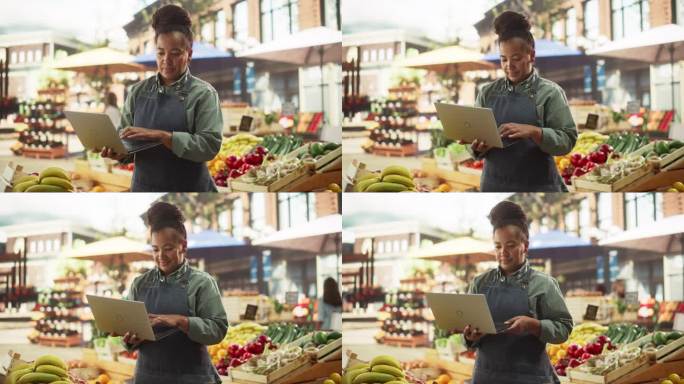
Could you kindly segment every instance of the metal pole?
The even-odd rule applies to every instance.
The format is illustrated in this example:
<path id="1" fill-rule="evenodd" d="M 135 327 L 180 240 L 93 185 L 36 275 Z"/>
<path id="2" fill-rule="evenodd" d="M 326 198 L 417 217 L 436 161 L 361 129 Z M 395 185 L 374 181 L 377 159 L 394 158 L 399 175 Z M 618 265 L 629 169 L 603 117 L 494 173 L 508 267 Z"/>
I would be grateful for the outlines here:
<path id="1" fill-rule="evenodd" d="M 674 44 L 670 44 L 669 47 L 670 58 L 671 70 L 671 102 L 673 113 L 673 120 L 676 115 L 675 100 L 675 93 L 674 66 Z"/>

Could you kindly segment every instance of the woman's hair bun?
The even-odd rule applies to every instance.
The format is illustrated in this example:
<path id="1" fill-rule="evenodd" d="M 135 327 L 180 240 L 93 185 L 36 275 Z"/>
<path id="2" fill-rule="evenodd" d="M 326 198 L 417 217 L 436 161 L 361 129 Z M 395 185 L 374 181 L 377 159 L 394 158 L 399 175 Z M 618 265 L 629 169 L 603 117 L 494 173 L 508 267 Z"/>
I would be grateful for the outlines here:
<path id="1" fill-rule="evenodd" d="M 175 229 L 183 235 L 183 237 L 186 237 L 186 232 L 184 224 L 185 218 L 179 208 L 172 204 L 164 202 L 156 202 L 149 208 L 145 214 L 145 220 L 151 232 L 156 232 L 166 228 L 171 228 Z"/>
<path id="2" fill-rule="evenodd" d="M 494 22 L 495 33 L 500 36 L 505 35 L 511 32 L 531 32 L 531 25 L 528 19 L 523 15 L 519 13 L 511 11 L 505 11 L 497 17 Z"/>
<path id="3" fill-rule="evenodd" d="M 153 14 L 152 21 L 152 26 L 155 31 L 157 31 L 167 26 L 183 26 L 189 28 L 192 26 L 192 22 L 189 13 L 181 7 L 173 4 L 169 4 L 160 8 Z"/>
<path id="4" fill-rule="evenodd" d="M 492 226 L 495 230 L 508 225 L 513 225 L 519 227 L 525 235 L 527 237 L 529 237 L 529 233 L 527 217 L 520 205 L 510 201 L 502 201 L 492 208 L 488 217 Z"/>

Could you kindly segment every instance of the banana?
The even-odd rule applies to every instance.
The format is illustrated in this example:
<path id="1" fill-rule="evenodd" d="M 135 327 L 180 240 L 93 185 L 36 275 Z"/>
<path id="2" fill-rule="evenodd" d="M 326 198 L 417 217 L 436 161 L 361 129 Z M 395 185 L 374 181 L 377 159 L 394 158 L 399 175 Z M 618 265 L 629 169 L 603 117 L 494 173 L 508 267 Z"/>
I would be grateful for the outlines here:
<path id="1" fill-rule="evenodd" d="M 62 368 L 66 371 L 68 368 L 64 361 L 60 358 L 54 355 L 47 354 L 47 355 L 40 356 L 40 357 L 35 360 L 35 366 L 37 367 L 41 365 L 51 365 Z"/>
<path id="2" fill-rule="evenodd" d="M 34 367 L 32 364 L 26 363 L 18 363 L 9 371 L 12 372 L 20 370 L 23 370 L 29 368 L 30 368 L 32 371 Z"/>
<path id="3" fill-rule="evenodd" d="M 399 368 L 397 368 L 393 366 L 383 364 L 379 364 L 372 367 L 371 371 L 374 372 L 386 373 L 399 378 L 403 378 L 404 376 L 404 372 Z"/>
<path id="4" fill-rule="evenodd" d="M 72 191 L 73 190 L 73 186 L 70 181 L 61 178 L 55 177 L 49 176 L 51 177 L 46 177 L 41 180 L 40 183 L 44 185 L 52 185 L 60 187 L 68 191 Z"/>
<path id="5" fill-rule="evenodd" d="M 401 369 L 401 365 L 397 359 L 391 356 L 387 355 L 379 355 L 372 359 L 371 364 L 370 362 L 371 367 L 378 365 L 387 365 L 395 367 L 399 369 Z"/>
<path id="6" fill-rule="evenodd" d="M 17 384 L 42 383 L 50 383 L 61 380 L 60 377 L 52 374 L 36 372 L 32 372 L 25 375 L 20 378 L 17 382 Z"/>
<path id="7" fill-rule="evenodd" d="M 400 192 L 404 191 L 408 189 L 405 185 L 393 183 L 385 182 L 379 182 L 372 184 L 365 189 L 365 192 Z"/>
<path id="8" fill-rule="evenodd" d="M 61 380 L 57 381 L 56 381 L 49 383 L 52 384 L 73 384 L 69 381 Z"/>
<path id="9" fill-rule="evenodd" d="M 367 363 L 357 363 L 347 369 L 349 371 L 351 371 L 363 368 L 370 368 L 369 364 Z"/>
<path id="10" fill-rule="evenodd" d="M 414 188 L 415 186 L 414 182 L 411 179 L 404 176 L 396 175 L 397 174 L 392 174 L 384 177 L 382 179 L 383 182 L 390 182 L 404 185 L 409 188 Z"/>
<path id="11" fill-rule="evenodd" d="M 29 373 L 30 373 L 34 372 L 32 367 L 22 368 L 24 369 L 12 370 L 7 377 L 6 384 L 16 384 L 21 377 Z"/>
<path id="12" fill-rule="evenodd" d="M 371 383 L 384 383 L 390 381 L 394 381 L 396 378 L 393 376 L 388 374 L 376 372 L 367 372 L 359 375 L 352 381 L 352 384 Z"/>
<path id="13" fill-rule="evenodd" d="M 44 169 L 40 174 L 39 179 L 42 181 L 43 178 L 48 177 L 58 177 L 66 180 L 70 180 L 70 178 L 64 170 L 58 167 L 51 167 Z"/>
<path id="14" fill-rule="evenodd" d="M 406 167 L 394 165 L 395 166 L 389 166 L 383 169 L 382 173 L 381 174 L 381 178 L 383 178 L 387 175 L 393 174 L 403 176 L 408 178 L 411 179 L 411 175 L 409 171 Z"/>
<path id="15" fill-rule="evenodd" d="M 395 380 L 387 382 L 384 384 L 407 384 L 407 381 L 403 380 Z M 52 382 L 51 384 L 53 384 Z"/>
<path id="16" fill-rule="evenodd" d="M 366 179 L 379 177 L 380 176 L 376 173 L 368 173 L 358 178 L 357 182 L 360 181 L 366 180 Z"/>
<path id="17" fill-rule="evenodd" d="M 348 380 L 350 384 L 354 381 L 356 377 L 363 373 L 371 372 L 369 367 L 364 367 L 366 368 L 360 368 L 348 371 L 347 370 Z"/>
<path id="18" fill-rule="evenodd" d="M 25 190 L 24 192 L 68 192 L 65 189 L 57 186 L 51 185 L 42 184 L 38 184 L 30 187 Z"/>
<path id="19" fill-rule="evenodd" d="M 39 181 L 39 177 L 35 175 L 27 175 L 20 177 L 16 182 L 15 180 L 15 185 L 18 184 L 31 180 L 35 180 L 37 182 Z"/>
<path id="20" fill-rule="evenodd" d="M 358 192 L 364 192 L 366 188 L 372 184 L 379 182 L 381 180 L 377 177 L 372 177 L 374 178 L 367 178 L 358 182 L 355 186 L 355 191 Z"/>
<path id="21" fill-rule="evenodd" d="M 39 365 L 35 370 L 35 372 L 47 373 L 56 375 L 62 377 L 67 377 L 68 375 L 66 370 L 56 366 L 52 365 Z"/>
<path id="22" fill-rule="evenodd" d="M 28 180 L 23 182 L 15 184 L 13 188 L 13 192 L 23 192 L 30 187 L 38 184 L 38 180 Z"/>

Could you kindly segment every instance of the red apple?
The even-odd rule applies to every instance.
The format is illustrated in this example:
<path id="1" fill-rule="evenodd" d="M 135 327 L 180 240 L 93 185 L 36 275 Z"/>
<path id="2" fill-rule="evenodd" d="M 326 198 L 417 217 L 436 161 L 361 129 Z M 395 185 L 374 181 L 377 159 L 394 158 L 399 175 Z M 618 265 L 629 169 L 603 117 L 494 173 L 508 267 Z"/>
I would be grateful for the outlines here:
<path id="1" fill-rule="evenodd" d="M 589 353 L 586 352 L 581 355 L 581 360 L 585 361 L 591 358 L 592 356 L 594 356 Z"/>
<path id="2" fill-rule="evenodd" d="M 571 359 L 569 363 L 569 367 L 574 368 L 582 364 L 579 360 L 575 359 Z"/>

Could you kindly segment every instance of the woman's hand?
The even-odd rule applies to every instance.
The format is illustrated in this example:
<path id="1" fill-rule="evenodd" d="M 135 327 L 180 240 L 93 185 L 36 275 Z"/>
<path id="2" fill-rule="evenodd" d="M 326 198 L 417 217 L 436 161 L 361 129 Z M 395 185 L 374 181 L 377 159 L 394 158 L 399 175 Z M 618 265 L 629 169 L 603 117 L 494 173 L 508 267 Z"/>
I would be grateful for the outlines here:
<path id="1" fill-rule="evenodd" d="M 169 327 L 178 328 L 186 332 L 188 331 L 188 319 L 186 316 L 169 314 L 161 315 L 153 314 L 149 314 L 148 316 L 150 323 L 152 327 L 160 325 Z"/>
<path id="2" fill-rule="evenodd" d="M 484 155 L 490 148 L 486 143 L 486 142 L 479 140 L 475 139 L 471 144 L 471 149 L 476 153 L 480 155 Z"/>
<path id="3" fill-rule="evenodd" d="M 106 147 L 103 147 L 100 153 L 101 156 L 105 158 L 110 158 L 115 160 L 120 161 L 126 157 L 126 155 L 116 153 L 115 151 L 110 148 Z"/>
<path id="4" fill-rule="evenodd" d="M 126 344 L 135 345 L 136 345 L 142 342 L 142 340 L 138 338 L 137 334 L 129 332 L 128 332 L 123 336 L 123 340 Z"/>
<path id="5" fill-rule="evenodd" d="M 501 138 L 517 139 L 521 139 L 528 138 L 532 139 L 535 143 L 540 144 L 542 137 L 542 132 L 541 128 L 535 126 L 524 124 L 510 123 L 506 123 L 499 126 Z"/>
<path id="6" fill-rule="evenodd" d="M 538 337 L 541 332 L 541 324 L 539 320 L 530 317 L 524 316 L 517 316 L 504 322 L 505 325 L 508 325 L 506 332 L 515 334 L 530 333 Z"/>
<path id="7" fill-rule="evenodd" d="M 137 127 L 132 126 L 123 129 L 120 134 L 121 139 L 152 141 L 157 141 L 161 143 L 168 148 L 171 148 L 172 134 L 171 132 L 164 131 L 160 130 Z"/>
<path id="8" fill-rule="evenodd" d="M 467 340 L 471 342 L 475 342 L 481 339 L 484 335 L 480 333 L 478 328 L 474 328 L 467 324 L 463 331 L 464 336 Z"/>

